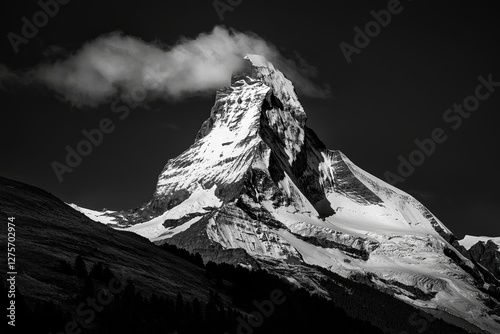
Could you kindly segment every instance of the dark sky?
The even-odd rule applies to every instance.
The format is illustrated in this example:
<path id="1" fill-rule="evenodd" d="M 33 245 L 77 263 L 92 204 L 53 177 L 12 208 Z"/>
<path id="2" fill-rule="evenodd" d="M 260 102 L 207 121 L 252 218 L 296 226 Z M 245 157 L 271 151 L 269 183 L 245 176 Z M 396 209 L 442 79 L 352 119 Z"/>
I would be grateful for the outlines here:
<path id="1" fill-rule="evenodd" d="M 15 54 L 6 36 L 10 32 L 20 33 L 22 16 L 30 17 L 40 9 L 36 1 L 4 1 L 1 5 L 1 49 L 0 62 L 15 70 L 27 69 L 48 58 L 55 46 L 73 50 L 105 33 L 120 31 L 148 42 L 160 41 L 171 46 L 182 36 L 192 38 L 221 24 L 239 31 L 251 31 L 277 46 L 286 55 L 298 54 L 320 71 L 317 80 L 330 86 L 334 97 L 325 99 L 299 97 L 308 115 L 308 123 L 329 148 L 342 150 L 356 165 L 383 179 L 386 171 L 397 172 L 399 156 L 408 157 L 415 148 L 414 140 L 430 138 L 433 128 L 444 128 L 448 140 L 436 145 L 436 151 L 403 182 L 395 185 L 416 197 L 434 213 L 458 236 L 465 234 L 499 236 L 500 230 L 497 212 L 500 194 L 497 112 L 500 106 L 500 88 L 480 104 L 478 109 L 455 130 L 442 120 L 445 111 L 474 93 L 480 75 L 500 82 L 500 22 L 497 11 L 488 1 L 401 1 L 403 10 L 392 19 L 348 65 L 339 45 L 342 41 L 353 45 L 356 25 L 362 29 L 372 18 L 369 11 L 387 9 L 388 1 L 328 1 L 329 7 L 310 1 L 243 1 L 220 20 L 211 1 L 113 1 L 73 0 L 61 6 L 58 14 Z M 2 104 L 0 142 L 0 175 L 22 181 L 45 189 L 67 202 L 94 209 L 123 209 L 136 207 L 150 199 L 158 176 L 166 162 L 188 148 L 213 104 L 214 94 L 171 102 L 159 100 L 144 108 L 138 107 L 123 121 L 118 120 L 107 105 L 78 108 L 55 97 L 53 92 L 43 87 L 6 86 L 0 93 Z M 66 145 L 75 146 L 82 138 L 81 130 L 95 128 L 103 117 L 112 118 L 116 127 L 71 174 L 66 174 L 63 182 L 59 182 L 51 166 L 52 161 L 64 161 Z"/>

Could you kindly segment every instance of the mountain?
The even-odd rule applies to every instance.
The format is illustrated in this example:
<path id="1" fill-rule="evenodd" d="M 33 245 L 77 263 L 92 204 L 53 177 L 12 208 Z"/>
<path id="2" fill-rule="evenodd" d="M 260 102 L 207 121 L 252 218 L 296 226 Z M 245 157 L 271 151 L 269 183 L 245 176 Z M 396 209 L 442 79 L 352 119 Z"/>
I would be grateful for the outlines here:
<path id="1" fill-rule="evenodd" d="M 359 168 L 338 150 L 329 150 L 306 124 L 307 117 L 290 81 L 261 55 L 246 55 L 246 69 L 233 76 L 230 86 L 218 91 L 209 118 L 203 123 L 192 146 L 180 155 L 168 161 L 159 176 L 156 190 L 151 200 L 139 208 L 123 211 L 95 211 L 73 206 L 95 220 L 100 221 L 117 229 L 134 232 L 158 244 L 167 243 L 201 255 L 204 260 L 264 269 L 289 280 L 291 284 L 304 287 L 313 293 L 332 298 L 325 280 L 330 272 L 354 282 L 360 282 L 384 292 L 420 309 L 475 332 L 500 332 L 500 283 L 487 268 L 477 265 L 456 249 L 457 239 L 449 229 L 423 205 L 411 196 Z"/>
<path id="2" fill-rule="evenodd" d="M 488 270 L 498 279 L 500 279 L 500 238 L 496 238 L 472 236 L 466 235 L 463 239 L 458 241 L 457 249 L 465 256 L 477 265 L 482 266 Z"/>

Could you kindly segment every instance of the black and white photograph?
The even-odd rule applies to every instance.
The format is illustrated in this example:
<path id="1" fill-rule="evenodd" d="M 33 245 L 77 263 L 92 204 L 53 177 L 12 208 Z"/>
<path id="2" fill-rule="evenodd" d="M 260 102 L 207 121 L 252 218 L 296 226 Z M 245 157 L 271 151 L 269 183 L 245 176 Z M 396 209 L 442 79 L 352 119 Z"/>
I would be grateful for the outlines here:
<path id="1" fill-rule="evenodd" d="M 4 333 L 89 334 L 500 334 L 500 130 L 500 23 L 497 3 L 487 1 L 367 0 L 312 2 L 229 0 L 184 1 L 6 0 L 0 6 L 0 248 Z"/>

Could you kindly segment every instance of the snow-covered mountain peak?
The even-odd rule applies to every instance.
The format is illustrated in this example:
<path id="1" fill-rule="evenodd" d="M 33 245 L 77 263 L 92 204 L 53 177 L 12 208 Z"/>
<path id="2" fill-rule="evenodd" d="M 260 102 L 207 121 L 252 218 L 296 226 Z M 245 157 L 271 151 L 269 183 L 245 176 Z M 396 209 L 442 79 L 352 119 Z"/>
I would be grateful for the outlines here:
<path id="1" fill-rule="evenodd" d="M 289 95 L 282 98 L 283 102 L 293 103 L 294 105 L 299 106 L 300 104 L 294 89 L 293 83 L 285 77 L 283 73 L 274 67 L 274 65 L 261 55 L 256 55 L 250 54 L 243 57 L 252 64 L 253 71 L 252 75 L 257 79 L 262 80 L 265 84 L 269 86 L 278 94 L 282 96 Z"/>
<path id="2" fill-rule="evenodd" d="M 249 54 L 244 57 L 247 66 L 240 72 L 234 74 L 231 81 L 233 83 L 239 80 L 249 78 L 259 81 L 270 87 L 273 93 L 277 98 L 286 110 L 292 114 L 302 127 L 304 126 L 307 118 L 304 110 L 299 101 L 292 82 L 279 70 L 269 61 L 263 55 Z"/>
<path id="3" fill-rule="evenodd" d="M 370 284 L 422 309 L 452 314 L 492 333 L 500 332 L 500 316 L 490 310 L 500 304 L 488 296 L 489 291 L 497 291 L 497 281 L 484 270 L 462 255 L 454 246 L 456 239 L 452 232 L 422 204 L 411 196 L 358 167 L 339 151 L 327 149 L 313 131 L 305 126 L 306 115 L 290 81 L 270 62 L 259 55 L 246 55 L 247 68 L 233 76 L 230 86 L 218 91 L 209 117 L 203 124 L 192 146 L 177 157 L 169 159 L 158 178 L 156 190 L 151 201 L 139 208 L 127 211 L 98 213 L 82 210 L 89 217 L 135 232 L 157 243 L 170 243 L 192 252 L 200 253 L 205 260 L 263 267 L 320 291 L 325 291 L 312 276 L 302 275 L 300 267 L 320 266 L 344 277 Z"/>

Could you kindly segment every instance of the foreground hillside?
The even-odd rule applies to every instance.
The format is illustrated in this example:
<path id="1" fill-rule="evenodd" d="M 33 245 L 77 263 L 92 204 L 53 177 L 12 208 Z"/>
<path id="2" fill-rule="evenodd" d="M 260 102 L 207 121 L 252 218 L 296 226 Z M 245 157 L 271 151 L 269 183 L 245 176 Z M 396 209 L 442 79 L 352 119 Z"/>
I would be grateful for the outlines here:
<path id="1" fill-rule="evenodd" d="M 72 209 L 59 199 L 40 189 L 0 177 L 0 194 L 2 225 L 1 242 L 5 245 L 7 217 L 15 217 L 16 231 L 16 259 L 18 270 L 17 280 L 25 295 L 30 297 L 57 302 L 62 302 L 74 292 L 76 281 L 64 275 L 59 274 L 62 261 L 72 264 L 78 254 L 84 259 L 89 270 L 96 262 L 110 263 L 110 268 L 120 280 L 132 279 L 140 290 L 173 296 L 180 292 L 189 298 L 198 298 L 204 301 L 208 300 L 208 290 L 214 286 L 205 278 L 204 271 L 195 265 L 160 249 L 144 238 L 129 232 L 120 232 L 92 221 L 82 214 Z M 6 257 L 0 257 L 0 266 L 6 268 Z"/>

